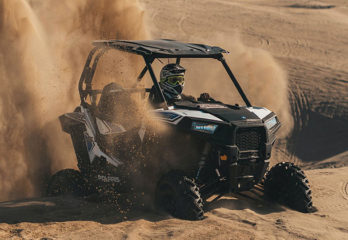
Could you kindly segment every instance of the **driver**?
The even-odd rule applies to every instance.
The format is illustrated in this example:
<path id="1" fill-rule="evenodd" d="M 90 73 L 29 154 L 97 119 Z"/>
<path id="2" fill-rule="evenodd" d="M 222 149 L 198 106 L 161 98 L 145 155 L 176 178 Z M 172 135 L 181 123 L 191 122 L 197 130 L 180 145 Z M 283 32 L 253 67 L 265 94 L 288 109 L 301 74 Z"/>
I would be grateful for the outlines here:
<path id="1" fill-rule="evenodd" d="M 189 96 L 182 94 L 183 89 L 185 82 L 184 77 L 186 69 L 178 64 L 172 63 L 165 65 L 162 69 L 160 73 L 160 81 L 159 83 L 162 90 L 164 96 L 168 104 L 171 105 L 175 102 L 180 100 L 197 101 L 193 96 Z M 157 93 L 155 87 L 152 87 L 149 98 L 152 103 L 156 105 L 161 103 L 161 97 Z M 205 99 L 209 99 L 210 97 L 208 93 L 202 93 L 201 98 L 203 94 Z"/>
<path id="2" fill-rule="evenodd" d="M 164 96 L 168 104 L 173 104 L 174 102 L 182 100 L 182 93 L 184 85 L 184 76 L 186 69 L 178 64 L 171 63 L 166 65 L 161 69 L 160 76 L 160 81 L 159 83 L 162 90 Z M 154 85 L 151 90 L 149 98 L 152 103 L 157 104 L 161 103 L 161 98 L 157 92 Z"/>

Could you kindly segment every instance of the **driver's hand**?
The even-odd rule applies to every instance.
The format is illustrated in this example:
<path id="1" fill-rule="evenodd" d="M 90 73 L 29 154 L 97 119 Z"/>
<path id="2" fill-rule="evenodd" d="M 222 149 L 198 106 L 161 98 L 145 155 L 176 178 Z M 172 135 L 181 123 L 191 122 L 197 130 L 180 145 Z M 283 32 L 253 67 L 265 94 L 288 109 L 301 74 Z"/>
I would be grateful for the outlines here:
<path id="1" fill-rule="evenodd" d="M 210 100 L 210 96 L 209 93 L 201 93 L 199 99 L 197 100 L 201 101 L 206 102 Z"/>

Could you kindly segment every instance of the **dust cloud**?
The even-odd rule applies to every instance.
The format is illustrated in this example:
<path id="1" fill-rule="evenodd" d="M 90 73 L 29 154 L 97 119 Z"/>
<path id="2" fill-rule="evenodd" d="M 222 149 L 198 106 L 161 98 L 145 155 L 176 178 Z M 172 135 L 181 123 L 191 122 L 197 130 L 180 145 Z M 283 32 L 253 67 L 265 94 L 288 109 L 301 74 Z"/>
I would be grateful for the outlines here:
<path id="1" fill-rule="evenodd" d="M 144 13 L 137 0 L 78 0 L 74 1 L 64 0 L 58 2 L 54 0 L 13 0 L 0 2 L 0 84 L 0 201 L 18 198 L 35 196 L 39 194 L 48 176 L 53 172 L 62 168 L 75 167 L 76 161 L 69 136 L 61 131 L 57 117 L 66 112 L 72 111 L 79 102 L 77 84 L 87 55 L 91 47 L 91 42 L 96 39 L 148 39 L 149 37 L 143 18 Z M 252 104 L 267 107 L 278 114 L 284 126 L 291 126 L 292 120 L 289 113 L 286 75 L 273 58 L 264 51 L 247 47 L 237 38 L 220 41 L 216 39 L 210 44 L 219 45 L 232 52 L 226 58 L 237 78 L 248 96 Z M 187 82 L 186 91 L 197 94 L 208 90 L 213 97 L 232 104 L 238 102 L 237 93 L 233 93 L 233 87 L 221 65 L 214 67 L 203 64 L 193 65 L 183 62 L 188 71 L 188 77 L 192 80 Z M 143 64 L 141 59 L 130 58 L 126 61 L 121 54 L 112 63 L 104 64 L 105 68 L 97 69 L 96 76 L 101 76 L 100 86 L 116 80 L 109 79 L 103 73 L 117 72 L 118 80 L 126 84 L 128 79 L 136 79 L 130 72 L 138 72 Z M 283 137 L 292 129 L 283 129 Z M 200 40 L 196 42 L 210 43 Z"/>
<path id="2" fill-rule="evenodd" d="M 99 1 L 89 0 L 68 1 L 40 0 L 13 0 L 0 2 L 0 78 L 1 82 L 0 99 L 0 201 L 39 195 L 46 178 L 51 172 L 63 167 L 76 167 L 72 146 L 68 135 L 61 131 L 57 119 L 60 114 L 71 111 L 78 103 L 77 83 L 92 41 L 96 39 L 144 39 L 148 38 L 143 19 L 143 12 L 137 1 L 121 0 L 103 0 Z M 138 64 L 134 61 L 133 66 Z"/>
<path id="3" fill-rule="evenodd" d="M 282 123 L 282 127 L 278 135 L 281 138 L 287 136 L 291 131 L 293 127 L 293 119 L 292 119 L 288 93 L 288 81 L 286 73 L 277 61 L 273 58 L 271 54 L 261 49 L 246 47 L 237 35 L 236 35 L 232 42 L 225 46 L 232 52 L 227 56 L 227 60 L 230 64 L 232 70 L 235 74 L 237 79 L 240 79 L 241 84 L 246 93 L 249 97 L 249 99 L 254 106 L 265 107 L 275 112 Z"/>
<path id="4" fill-rule="evenodd" d="M 214 35 L 214 39 L 205 40 L 204 43 L 221 47 L 229 51 L 229 54 L 225 54 L 225 58 L 231 69 L 249 100 L 253 106 L 265 107 L 276 113 L 282 123 L 282 127 L 280 131 L 279 137 L 285 137 L 291 132 L 293 125 L 288 95 L 288 82 L 287 75 L 280 65 L 269 53 L 261 49 L 247 47 L 242 41 L 238 33 L 235 33 L 233 37 L 229 36 Z M 207 92 L 214 98 L 227 103 L 234 104 L 245 105 L 234 86 L 222 65 L 218 60 L 200 60 L 198 61 L 183 61 L 182 65 L 186 67 L 187 71 L 185 92 L 199 96 L 200 93 Z M 203 42 L 200 38 L 193 38 L 190 42 Z"/>

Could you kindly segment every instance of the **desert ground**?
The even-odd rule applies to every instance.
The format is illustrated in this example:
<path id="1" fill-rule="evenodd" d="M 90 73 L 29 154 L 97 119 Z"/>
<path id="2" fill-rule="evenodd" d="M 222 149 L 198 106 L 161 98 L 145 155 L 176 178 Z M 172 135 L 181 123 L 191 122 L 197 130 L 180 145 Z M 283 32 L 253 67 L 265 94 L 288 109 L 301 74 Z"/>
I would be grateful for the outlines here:
<path id="1" fill-rule="evenodd" d="M 62 198 L 47 198 L 41 197 L 0 202 L 0 239 L 348 239 L 348 65 L 348 2 L 344 0 L 320 1 L 290 0 L 190 0 L 163 1 L 159 0 L 140 0 L 141 5 L 144 9 L 145 17 L 152 38 L 176 39 L 191 42 L 227 42 L 237 34 L 246 47 L 262 49 L 270 53 L 285 71 L 289 82 L 289 99 L 293 124 L 293 128 L 287 137 L 281 139 L 272 159 L 273 163 L 281 161 L 294 161 L 303 167 L 311 185 L 314 205 L 318 211 L 304 214 L 266 200 L 258 192 L 229 195 L 208 206 L 208 210 L 203 221 L 187 221 L 176 219 L 162 212 L 146 207 L 137 206 L 126 212 L 118 209 L 111 204 L 70 197 Z"/>

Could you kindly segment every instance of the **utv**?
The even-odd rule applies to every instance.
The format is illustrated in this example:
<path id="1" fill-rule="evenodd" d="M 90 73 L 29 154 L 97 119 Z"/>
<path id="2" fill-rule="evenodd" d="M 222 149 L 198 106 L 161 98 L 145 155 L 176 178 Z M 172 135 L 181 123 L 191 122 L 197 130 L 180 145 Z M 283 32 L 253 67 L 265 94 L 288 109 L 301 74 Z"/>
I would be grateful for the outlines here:
<path id="1" fill-rule="evenodd" d="M 252 106 L 223 57 L 227 51 L 219 47 L 168 40 L 138 41 L 106 40 L 94 42 L 94 47 L 88 57 L 78 85 L 81 102 L 74 112 L 65 114 L 59 117 L 63 131 L 70 134 L 76 154 L 79 171 L 71 169 L 61 170 L 50 178 L 47 191 L 49 196 L 69 193 L 82 195 L 93 192 L 121 194 L 140 186 L 152 193 L 156 204 L 175 217 L 194 220 L 203 218 L 203 206 L 208 198 L 234 192 L 248 191 L 258 184 L 263 184 L 265 195 L 294 209 L 308 213 L 312 208 L 311 191 L 306 177 L 299 167 L 287 162 L 278 163 L 268 171 L 272 147 L 276 139 L 276 134 L 281 125 L 276 115 L 265 108 Z M 174 59 L 179 64 L 182 58 L 210 58 L 220 61 L 244 102 L 246 106 L 224 104 L 211 98 L 203 100 L 180 101 L 168 106 L 151 64 L 157 59 Z M 155 115 L 155 120 L 166 124 L 169 130 L 164 134 L 158 134 L 155 129 L 147 127 L 144 122 L 130 129 L 119 122 L 113 120 L 112 115 L 119 114 L 112 106 L 117 101 L 123 101 L 119 96 L 126 98 L 135 93 L 141 93 L 145 102 L 149 88 L 124 88 L 114 83 L 106 85 L 103 90 L 93 89 L 92 81 L 99 60 L 105 52 L 114 49 L 142 56 L 145 61 L 145 66 L 138 76 L 138 81 L 142 80 L 148 71 L 153 83 L 153 88 L 162 100 L 162 105 L 152 111 Z M 128 114 L 131 120 L 135 112 Z M 156 184 L 151 189 L 151 182 Z"/>

